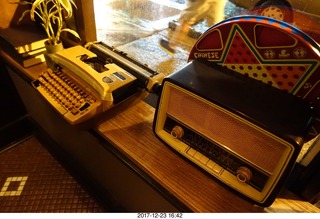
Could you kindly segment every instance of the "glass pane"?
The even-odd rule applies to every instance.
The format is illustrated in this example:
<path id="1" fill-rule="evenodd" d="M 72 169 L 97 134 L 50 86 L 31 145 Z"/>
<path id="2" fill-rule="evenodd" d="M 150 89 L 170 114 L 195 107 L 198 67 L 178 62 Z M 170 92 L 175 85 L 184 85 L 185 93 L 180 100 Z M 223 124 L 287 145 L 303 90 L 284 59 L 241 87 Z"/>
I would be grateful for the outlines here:
<path id="1" fill-rule="evenodd" d="M 186 64 L 189 53 L 192 47 L 196 41 L 196 37 L 188 37 L 184 42 L 179 42 L 179 46 L 175 55 L 171 56 L 160 48 L 159 41 L 162 38 L 166 38 L 168 34 L 169 26 L 173 21 L 178 19 L 181 11 L 186 7 L 186 0 L 163 0 L 159 1 L 155 0 L 94 0 L 95 17 L 97 33 L 97 40 L 105 42 L 107 45 L 116 47 L 116 48 L 125 52 L 134 57 L 154 70 L 162 73 L 169 74 L 180 68 Z M 204 21 L 192 27 L 198 35 L 208 29 L 208 25 Z M 232 7 L 228 6 L 228 14 L 236 10 L 239 11 L 239 7 Z"/>
<path id="2" fill-rule="evenodd" d="M 188 0 L 94 0 L 94 5 L 97 36 L 97 41 L 102 41 L 108 45 L 113 46 L 133 57 L 142 63 L 147 65 L 154 70 L 162 73 L 169 74 L 183 67 L 187 62 L 190 51 L 200 35 L 210 27 L 206 19 L 190 27 L 189 31 L 186 37 L 176 43 L 178 45 L 173 56 L 160 47 L 160 39 L 168 39 L 169 34 L 174 28 L 181 13 L 187 6 Z M 285 21 L 300 28 L 312 37 L 316 39 L 320 38 L 318 33 L 320 28 L 315 28 L 319 23 L 320 17 L 317 12 L 320 5 L 320 0 L 312 0 L 308 1 L 302 0 L 226 0 L 224 11 L 225 18 L 246 14 L 267 16 Z M 209 0 L 209 2 L 223 2 L 223 0 Z M 198 2 L 206 2 L 203 0 L 198 0 Z"/>

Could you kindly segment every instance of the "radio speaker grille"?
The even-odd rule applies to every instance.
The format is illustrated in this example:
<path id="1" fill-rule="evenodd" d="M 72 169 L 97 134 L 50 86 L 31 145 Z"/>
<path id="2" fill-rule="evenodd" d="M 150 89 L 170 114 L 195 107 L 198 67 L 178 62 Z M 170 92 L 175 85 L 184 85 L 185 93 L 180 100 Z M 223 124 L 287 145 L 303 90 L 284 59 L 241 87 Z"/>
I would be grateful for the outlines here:
<path id="1" fill-rule="evenodd" d="M 286 147 L 280 143 L 278 139 L 274 139 L 268 133 L 246 121 L 215 105 L 203 100 L 200 100 L 189 94 L 181 91 L 171 86 L 167 113 L 178 120 L 183 121 L 183 123 L 205 136 L 209 138 L 238 156 L 244 158 L 248 161 L 255 164 L 263 170 L 267 172 L 272 173 L 277 166 L 277 162 L 281 157 Z"/>

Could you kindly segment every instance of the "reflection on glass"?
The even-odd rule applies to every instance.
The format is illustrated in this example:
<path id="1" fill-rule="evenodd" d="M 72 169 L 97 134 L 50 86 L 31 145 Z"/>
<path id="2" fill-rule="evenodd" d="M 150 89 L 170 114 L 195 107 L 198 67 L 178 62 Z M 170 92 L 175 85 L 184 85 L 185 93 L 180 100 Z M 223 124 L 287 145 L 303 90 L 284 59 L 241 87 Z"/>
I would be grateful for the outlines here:
<path id="1" fill-rule="evenodd" d="M 161 38 L 166 37 L 170 28 L 173 28 L 174 21 L 178 20 L 180 13 L 186 6 L 186 0 L 164 0 L 160 1 L 154 0 L 94 0 L 94 5 L 97 36 L 97 40 L 121 50 L 157 71 L 162 73 L 169 74 L 179 69 L 185 65 L 190 51 L 199 36 L 210 27 L 203 21 L 191 28 L 196 33 L 187 37 L 181 42 L 177 51 L 173 56 L 168 55 L 165 51 L 160 48 L 159 42 Z M 318 39 L 318 28 L 314 27 L 319 25 L 320 16 L 316 12 L 320 5 L 320 1 L 282 0 L 250 0 L 246 1 L 238 0 L 228 0 L 225 9 L 225 14 L 226 18 L 243 14 L 253 14 L 271 17 L 285 21 L 299 27 L 306 32 L 313 38 Z"/>

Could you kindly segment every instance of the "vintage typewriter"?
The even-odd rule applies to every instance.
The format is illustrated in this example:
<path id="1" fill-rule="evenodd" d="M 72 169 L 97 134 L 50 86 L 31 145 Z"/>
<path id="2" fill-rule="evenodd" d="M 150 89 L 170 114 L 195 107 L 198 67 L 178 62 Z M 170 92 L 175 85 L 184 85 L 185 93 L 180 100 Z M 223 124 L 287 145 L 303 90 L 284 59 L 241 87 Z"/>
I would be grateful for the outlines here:
<path id="1" fill-rule="evenodd" d="M 163 78 L 162 74 L 156 72 L 120 51 L 108 46 L 100 42 L 88 44 L 86 47 L 80 46 L 76 46 L 68 48 L 54 54 L 49 57 L 54 64 L 54 67 L 42 73 L 32 84 L 47 101 L 72 125 L 79 125 L 100 114 L 141 91 L 146 91 L 150 93 L 160 84 Z"/>

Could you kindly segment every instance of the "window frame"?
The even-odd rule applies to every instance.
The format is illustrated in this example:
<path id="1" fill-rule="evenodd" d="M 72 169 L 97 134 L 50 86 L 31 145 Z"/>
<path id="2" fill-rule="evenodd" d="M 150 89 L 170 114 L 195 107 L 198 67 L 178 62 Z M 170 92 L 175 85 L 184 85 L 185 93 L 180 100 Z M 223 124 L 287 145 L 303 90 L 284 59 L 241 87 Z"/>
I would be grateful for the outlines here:
<path id="1" fill-rule="evenodd" d="M 74 10 L 73 18 L 72 19 L 68 21 L 68 26 L 72 29 L 76 30 L 78 33 L 81 39 L 80 44 L 84 45 L 89 42 L 92 42 L 97 40 L 96 28 L 94 12 L 94 0 L 75 0 L 76 7 Z M 71 34 L 67 34 L 67 35 L 64 39 L 65 42 L 71 46 L 78 44 L 79 44 L 79 41 L 73 36 Z"/>

